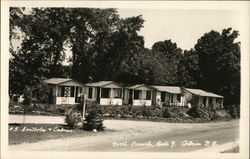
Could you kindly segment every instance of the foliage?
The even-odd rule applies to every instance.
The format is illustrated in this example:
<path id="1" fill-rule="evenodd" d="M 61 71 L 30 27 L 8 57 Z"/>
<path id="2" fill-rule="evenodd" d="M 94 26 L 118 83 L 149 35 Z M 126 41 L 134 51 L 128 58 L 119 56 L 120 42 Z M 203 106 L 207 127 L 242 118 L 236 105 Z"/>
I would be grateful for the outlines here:
<path id="1" fill-rule="evenodd" d="M 201 116 L 200 112 L 199 111 L 199 106 L 195 105 L 192 105 L 192 106 L 188 112 L 186 113 L 189 115 L 195 118 L 200 118 Z"/>
<path id="2" fill-rule="evenodd" d="M 168 108 L 167 107 L 164 111 L 163 109 L 163 114 L 161 115 L 165 118 L 170 118 L 171 116 L 170 112 Z"/>
<path id="3" fill-rule="evenodd" d="M 172 40 L 164 40 L 166 41 L 161 41 L 154 43 L 152 47 L 152 51 L 157 57 L 157 61 L 156 65 L 159 66 L 153 70 L 156 71 L 154 75 L 154 80 L 155 80 L 154 84 L 163 85 L 176 85 L 178 84 L 177 73 L 178 69 L 178 65 L 180 61 L 182 54 L 182 49 L 178 47 L 176 43 L 171 41 Z"/>
<path id="4" fill-rule="evenodd" d="M 86 130 L 90 131 L 94 129 L 99 130 L 104 130 L 103 121 L 102 114 L 101 116 L 100 109 L 98 109 L 98 105 L 97 107 L 96 105 L 91 108 L 94 108 L 90 110 L 87 115 L 84 121 L 83 122 L 83 129 Z"/>
<path id="5" fill-rule="evenodd" d="M 231 119 L 229 118 L 231 117 L 230 114 L 225 110 L 214 110 L 211 114 L 211 119 L 214 120 Z"/>
<path id="6" fill-rule="evenodd" d="M 199 87 L 225 96 L 225 104 L 239 104 L 240 100 L 240 43 L 235 41 L 238 36 L 240 32 L 232 30 L 232 27 L 227 29 L 223 29 L 221 33 L 213 30 L 203 36 L 199 39 L 197 44 L 195 45 L 195 49 L 198 55 L 199 66 L 201 73 L 201 77 L 199 83 Z"/>
<path id="7" fill-rule="evenodd" d="M 232 118 L 239 118 L 240 116 L 240 106 L 238 105 L 229 105 L 231 106 L 226 106 L 226 108 L 229 112 L 229 114 L 230 114 Z"/>
<path id="8" fill-rule="evenodd" d="M 178 67 L 178 72 L 177 70 L 178 78 L 178 82 L 180 86 L 195 88 L 198 86 L 198 82 L 200 78 L 200 72 L 198 60 L 198 56 L 194 49 L 188 50 L 190 51 L 185 50 L 180 60 Z"/>
<path id="9" fill-rule="evenodd" d="M 65 122 L 70 129 L 73 129 L 77 127 L 77 125 L 81 120 L 81 114 L 77 111 L 73 109 L 69 109 L 67 113 L 65 115 Z"/>

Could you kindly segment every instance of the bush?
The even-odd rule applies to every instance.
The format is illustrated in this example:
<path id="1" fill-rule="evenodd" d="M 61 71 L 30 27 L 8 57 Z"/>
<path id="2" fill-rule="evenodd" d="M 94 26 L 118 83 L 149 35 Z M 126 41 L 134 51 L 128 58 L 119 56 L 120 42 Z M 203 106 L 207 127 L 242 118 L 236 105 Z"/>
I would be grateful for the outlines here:
<path id="1" fill-rule="evenodd" d="M 224 110 L 215 110 L 212 116 L 212 120 L 217 120 L 226 119 L 230 119 L 230 115 Z"/>
<path id="2" fill-rule="evenodd" d="M 104 130 L 102 115 L 102 113 L 100 107 L 96 105 L 92 105 L 91 109 L 90 109 L 88 114 L 83 122 L 83 129 L 89 131 L 94 130 L 92 129 L 100 130 Z"/>
<path id="3" fill-rule="evenodd" d="M 73 109 L 69 109 L 65 115 L 65 122 L 70 129 L 73 129 L 77 127 L 77 125 L 81 120 L 81 114 L 77 111 Z"/>
<path id="4" fill-rule="evenodd" d="M 165 118 L 170 118 L 171 117 L 170 113 L 169 108 L 167 108 L 163 111 L 162 116 Z"/>
<path id="5" fill-rule="evenodd" d="M 229 108 L 229 112 L 232 118 L 239 118 L 240 116 L 240 106 L 232 105 L 227 108 Z"/>
<path id="6" fill-rule="evenodd" d="M 142 108 L 141 115 L 145 117 L 147 117 L 151 116 L 152 113 L 151 112 L 149 107 L 143 106 Z"/>
<path id="7" fill-rule="evenodd" d="M 189 110 L 187 113 L 189 115 L 195 118 L 200 118 L 201 116 L 200 112 L 199 111 L 199 106 L 193 105 Z"/>

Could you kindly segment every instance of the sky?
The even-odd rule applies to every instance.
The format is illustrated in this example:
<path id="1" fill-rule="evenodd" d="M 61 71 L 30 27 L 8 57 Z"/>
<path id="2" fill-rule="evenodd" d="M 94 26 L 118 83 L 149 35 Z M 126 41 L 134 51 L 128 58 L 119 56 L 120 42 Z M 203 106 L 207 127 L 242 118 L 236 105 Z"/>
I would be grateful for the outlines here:
<path id="1" fill-rule="evenodd" d="M 154 9 L 118 9 L 118 13 L 120 14 L 120 17 L 124 18 L 133 16 L 142 15 L 142 17 L 145 21 L 144 24 L 144 28 L 141 29 L 140 34 L 144 36 L 145 43 L 145 47 L 151 48 L 154 43 L 158 41 L 162 41 L 171 39 L 172 41 L 177 43 L 177 46 L 184 50 L 188 50 L 193 48 L 199 38 L 206 33 L 212 30 L 220 32 L 226 28 L 231 27 L 235 30 L 240 30 L 240 15 L 238 11 L 234 10 L 181 10 L 174 9 L 176 10 Z"/>
<path id="2" fill-rule="evenodd" d="M 230 27 L 236 30 L 240 31 L 240 14 L 238 10 L 212 10 L 184 9 L 118 9 L 118 13 L 122 19 L 124 18 L 141 15 L 144 20 L 144 27 L 140 30 L 139 34 L 144 37 L 145 45 L 146 48 L 151 48 L 154 43 L 159 41 L 170 40 L 178 44 L 176 45 L 183 50 L 188 50 L 193 48 L 199 38 L 209 31 L 214 30 L 220 32 L 224 29 Z M 62 63 L 66 65 L 69 64 L 67 60 L 72 54 L 69 48 L 65 48 L 66 50 L 66 60 Z"/>

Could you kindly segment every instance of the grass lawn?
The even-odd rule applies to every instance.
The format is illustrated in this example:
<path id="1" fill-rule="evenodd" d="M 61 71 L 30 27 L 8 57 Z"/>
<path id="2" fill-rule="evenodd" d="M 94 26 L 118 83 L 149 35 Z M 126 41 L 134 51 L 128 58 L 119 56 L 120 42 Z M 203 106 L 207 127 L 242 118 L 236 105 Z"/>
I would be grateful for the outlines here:
<path id="1" fill-rule="evenodd" d="M 73 130 L 69 130 L 65 125 L 53 124 L 9 124 L 9 145 L 19 144 L 24 143 L 29 143 L 47 140 L 50 139 L 68 138 L 79 137 L 90 136 L 95 135 L 101 133 L 108 133 L 112 131 L 101 131 L 96 133 L 91 131 L 85 131 L 79 128 L 77 128 Z"/>

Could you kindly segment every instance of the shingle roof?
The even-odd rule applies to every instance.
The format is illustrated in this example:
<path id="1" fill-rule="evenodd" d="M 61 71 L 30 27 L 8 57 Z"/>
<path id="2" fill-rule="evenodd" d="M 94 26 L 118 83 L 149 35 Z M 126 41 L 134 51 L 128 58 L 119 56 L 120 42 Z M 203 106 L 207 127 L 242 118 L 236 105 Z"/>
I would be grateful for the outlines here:
<path id="1" fill-rule="evenodd" d="M 196 95 L 203 96 L 211 97 L 224 98 L 224 97 L 213 93 L 204 91 L 199 89 L 195 89 L 185 88 L 185 90 L 190 91 L 188 92 L 192 93 Z"/>
<path id="2" fill-rule="evenodd" d="M 97 87 L 101 87 L 107 85 L 111 83 L 116 83 L 113 81 L 100 81 L 98 82 L 88 83 L 84 85 L 88 86 Z"/>
<path id="3" fill-rule="evenodd" d="M 69 81 L 73 80 L 72 79 L 62 78 L 52 78 L 42 81 L 49 84 L 58 84 L 63 83 Z"/>
<path id="4" fill-rule="evenodd" d="M 159 91 L 168 92 L 169 93 L 176 94 L 180 94 L 181 92 L 181 88 L 176 86 L 150 86 L 152 87 Z"/>

